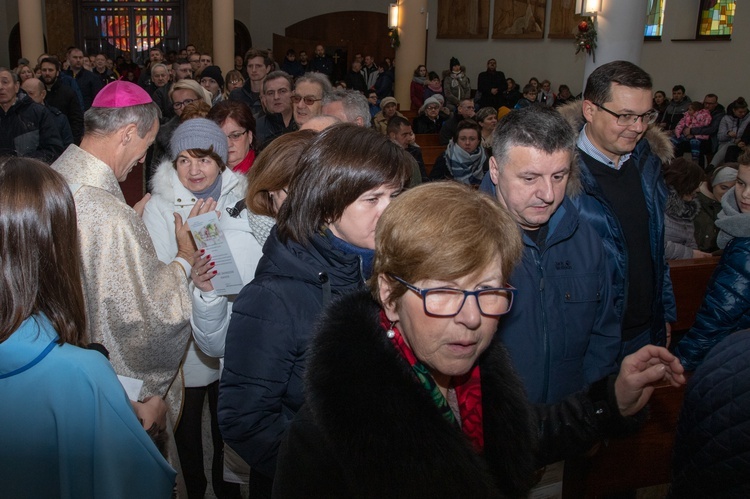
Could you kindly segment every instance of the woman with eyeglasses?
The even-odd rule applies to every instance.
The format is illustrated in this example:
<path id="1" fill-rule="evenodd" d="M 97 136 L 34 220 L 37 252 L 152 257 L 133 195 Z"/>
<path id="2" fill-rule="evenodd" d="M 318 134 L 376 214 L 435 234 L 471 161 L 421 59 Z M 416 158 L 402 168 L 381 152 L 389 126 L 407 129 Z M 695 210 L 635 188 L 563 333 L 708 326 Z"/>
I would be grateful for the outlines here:
<path id="1" fill-rule="evenodd" d="M 529 406 L 521 384 L 511 366 L 505 347 L 494 337 L 500 320 L 512 307 L 514 289 L 506 282 L 522 252 L 521 236 L 512 218 L 493 198 L 456 183 L 423 184 L 399 196 L 384 213 L 377 225 L 373 272 L 368 289 L 353 293 L 333 303 L 321 318 L 310 351 L 305 388 L 305 404 L 290 425 L 280 449 L 273 497 L 525 497 L 534 481 L 534 470 L 545 464 L 589 449 L 608 430 L 636 424 L 634 416 L 648 400 L 654 383 L 668 378 L 675 386 L 684 383 L 680 364 L 666 349 L 650 345 L 625 360 L 620 376 L 597 381 L 588 392 L 573 395 L 557 406 Z"/>
<path id="2" fill-rule="evenodd" d="M 153 145 L 154 149 L 150 166 L 150 171 L 154 173 L 164 159 L 171 160 L 170 152 L 170 141 L 173 133 L 182 121 L 182 115 L 186 106 L 202 99 L 210 108 L 211 104 L 211 94 L 196 81 L 191 79 L 184 79 L 174 83 L 168 94 L 171 104 L 176 115 L 160 127 Z"/>
<path id="3" fill-rule="evenodd" d="M 224 369 L 220 384 L 219 421 L 224 441 L 251 466 L 250 485 L 255 497 L 270 496 L 279 444 L 287 427 L 304 400 L 302 384 L 314 326 L 323 308 L 335 298 L 364 288 L 372 266 L 375 226 L 384 208 L 408 185 L 413 159 L 403 148 L 376 132 L 349 124 L 337 124 L 326 129 L 314 138 L 302 154 L 297 174 L 291 180 L 286 198 L 277 216 L 277 224 L 267 240 L 254 278 L 236 298 L 226 337 Z"/>
<path id="4" fill-rule="evenodd" d="M 435 96 L 427 97 L 419 110 L 419 115 L 413 121 L 413 130 L 415 134 L 435 134 L 439 133 L 444 121 L 440 115 L 441 103 Z"/>
<path id="5" fill-rule="evenodd" d="M 244 84 L 245 80 L 240 70 L 233 69 L 226 73 L 225 81 L 224 100 L 228 100 L 229 94 L 233 89 L 241 88 Z"/>
<path id="6" fill-rule="evenodd" d="M 255 160 L 258 147 L 256 133 L 256 121 L 250 108 L 243 102 L 231 100 L 226 100 L 216 104 L 208 114 L 207 118 L 212 120 L 219 125 L 226 135 L 228 143 L 228 155 L 227 166 L 233 171 L 240 174 L 247 174 Z"/>

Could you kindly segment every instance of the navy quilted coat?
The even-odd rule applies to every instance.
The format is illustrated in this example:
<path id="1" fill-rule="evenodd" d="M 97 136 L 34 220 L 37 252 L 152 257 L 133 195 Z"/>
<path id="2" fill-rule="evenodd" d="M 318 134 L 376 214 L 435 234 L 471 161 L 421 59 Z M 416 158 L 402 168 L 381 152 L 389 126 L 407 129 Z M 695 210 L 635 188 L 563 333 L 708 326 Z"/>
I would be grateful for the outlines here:
<path id="1" fill-rule="evenodd" d="M 712 350 L 690 380 L 686 390 L 683 408 L 678 424 L 673 463 L 672 498 L 750 498 L 750 330 L 743 330 L 730 335 Z"/>

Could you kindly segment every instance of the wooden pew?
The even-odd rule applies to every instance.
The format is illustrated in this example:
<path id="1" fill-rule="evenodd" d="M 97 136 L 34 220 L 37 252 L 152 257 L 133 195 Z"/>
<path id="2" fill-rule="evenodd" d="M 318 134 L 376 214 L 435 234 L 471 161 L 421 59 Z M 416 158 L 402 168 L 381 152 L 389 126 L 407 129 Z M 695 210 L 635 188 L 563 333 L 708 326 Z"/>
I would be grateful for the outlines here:
<path id="1" fill-rule="evenodd" d="M 439 134 L 415 134 L 415 141 L 420 147 L 431 146 L 439 146 L 440 144 Z"/>
<path id="2" fill-rule="evenodd" d="M 437 159 L 445 152 L 446 146 L 436 145 L 438 146 L 422 146 L 421 149 L 426 171 L 429 176 L 433 167 Z"/>
<path id="3" fill-rule="evenodd" d="M 677 320 L 673 325 L 673 330 L 677 332 L 686 331 L 693 325 L 698 310 L 702 302 L 709 281 L 721 257 L 712 257 L 711 258 L 680 260 L 669 261 L 670 271 L 677 307 Z"/>
<path id="4" fill-rule="evenodd" d="M 410 124 L 418 115 L 418 111 L 407 109 L 399 109 L 399 111 L 405 118 L 409 120 Z"/>
<path id="5" fill-rule="evenodd" d="M 563 495 L 565 499 L 594 498 L 618 492 L 668 483 L 671 479 L 670 473 L 676 426 L 684 394 L 684 388 L 674 388 L 666 383 L 656 388 L 650 402 L 649 416 L 642 429 L 635 434 L 625 437 L 611 438 L 588 457 L 569 459 L 565 464 Z M 669 262 L 677 309 L 677 320 L 673 325 L 673 332 L 685 332 L 692 326 L 711 277 L 720 257 L 702 259 L 676 260 Z"/>

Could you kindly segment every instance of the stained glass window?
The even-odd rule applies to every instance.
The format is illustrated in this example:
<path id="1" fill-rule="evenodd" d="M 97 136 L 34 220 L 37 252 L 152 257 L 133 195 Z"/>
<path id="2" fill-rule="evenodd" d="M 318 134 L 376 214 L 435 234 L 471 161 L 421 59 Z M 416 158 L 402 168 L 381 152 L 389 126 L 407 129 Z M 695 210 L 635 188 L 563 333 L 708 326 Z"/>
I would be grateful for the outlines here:
<path id="1" fill-rule="evenodd" d="M 735 0 L 701 0 L 700 16 L 698 26 L 698 37 L 721 37 L 728 38 L 732 33 L 736 2 Z"/>
<path id="2" fill-rule="evenodd" d="M 165 51 L 178 49 L 185 45 L 182 39 L 184 9 L 182 0 L 101 0 L 97 1 L 87 0 L 78 0 L 77 10 L 79 14 L 78 29 L 79 42 L 85 53 L 104 53 L 113 58 L 126 53 L 131 55 L 134 59 L 147 58 L 149 48 L 158 47 Z"/>
<path id="3" fill-rule="evenodd" d="M 664 14 L 665 0 L 649 0 L 646 21 L 644 36 L 647 37 L 661 37 L 663 24 Z"/>

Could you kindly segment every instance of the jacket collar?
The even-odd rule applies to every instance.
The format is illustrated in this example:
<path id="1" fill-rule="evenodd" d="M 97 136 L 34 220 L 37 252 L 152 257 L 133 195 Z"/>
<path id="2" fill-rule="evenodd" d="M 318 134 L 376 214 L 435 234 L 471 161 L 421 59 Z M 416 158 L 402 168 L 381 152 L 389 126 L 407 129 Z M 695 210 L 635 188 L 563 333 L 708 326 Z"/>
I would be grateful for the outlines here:
<path id="1" fill-rule="evenodd" d="M 195 205 L 196 199 L 192 192 L 182 185 L 171 162 L 167 160 L 163 160 L 159 165 L 156 172 L 150 181 L 150 185 L 152 194 L 174 203 L 175 207 L 180 208 Z M 233 189 L 238 188 L 238 192 L 244 192 L 246 183 L 244 176 L 240 176 L 233 172 L 227 167 L 222 173 L 222 186 L 221 193 L 222 197 Z"/>
<path id="2" fill-rule="evenodd" d="M 126 203 L 119 184 L 112 169 L 102 161 L 72 143 L 53 164 L 53 168 L 63 175 L 69 184 L 79 184 L 103 189 L 123 203 Z"/>
<path id="3" fill-rule="evenodd" d="M 644 140 L 648 145 L 652 153 L 659 157 L 663 164 L 671 161 L 674 157 L 674 148 L 671 143 L 667 134 L 654 125 L 650 125 L 646 131 L 643 138 L 638 143 L 631 154 L 636 155 L 643 150 L 644 144 Z M 582 128 L 585 122 L 582 112 L 582 100 L 575 100 L 560 107 L 558 110 L 566 119 L 578 134 Z M 582 191 L 579 162 L 574 160 L 566 192 L 570 197 L 574 197 Z"/>

